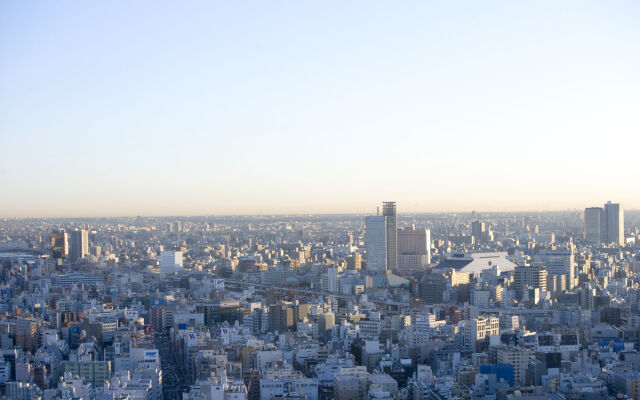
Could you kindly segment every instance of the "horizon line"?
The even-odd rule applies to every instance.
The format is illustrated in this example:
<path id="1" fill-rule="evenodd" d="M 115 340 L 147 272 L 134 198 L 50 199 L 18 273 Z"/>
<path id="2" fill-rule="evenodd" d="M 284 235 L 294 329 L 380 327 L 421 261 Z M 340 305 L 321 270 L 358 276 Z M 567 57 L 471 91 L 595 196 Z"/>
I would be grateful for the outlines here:
<path id="1" fill-rule="evenodd" d="M 0 220 L 45 220 L 68 219 L 100 219 L 153 218 L 196 218 L 219 217 L 254 217 L 277 216 L 362 216 L 375 215 L 375 211 L 365 213 L 278 213 L 216 214 L 192 214 L 170 215 L 121 215 L 107 216 L 103 215 L 93 216 L 59 216 L 45 217 L 41 216 L 29 217 L 12 217 L 0 216 Z M 432 214 L 436 215 L 449 214 L 470 214 L 474 213 L 481 214 L 497 214 L 556 213 L 579 212 L 582 210 L 574 207 L 573 209 L 537 210 L 495 211 L 480 211 L 476 210 L 466 211 L 439 211 L 435 212 L 431 211 L 409 212 L 397 212 L 397 215 L 421 215 Z M 632 208 L 634 209 L 623 209 L 623 212 L 640 212 L 640 209 Z"/>

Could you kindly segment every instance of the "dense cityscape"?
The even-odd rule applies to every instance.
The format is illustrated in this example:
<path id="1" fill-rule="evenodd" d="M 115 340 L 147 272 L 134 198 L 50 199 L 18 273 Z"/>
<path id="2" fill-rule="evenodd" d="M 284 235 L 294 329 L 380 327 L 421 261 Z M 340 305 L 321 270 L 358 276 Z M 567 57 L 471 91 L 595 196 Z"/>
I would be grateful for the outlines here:
<path id="1" fill-rule="evenodd" d="M 100 400 L 305 400 L 573 399 L 640 399 L 640 214 L 610 201 L 601 206 L 559 212 L 403 214 L 401 203 L 386 201 L 376 210 L 357 215 L 289 215 L 34 219 L 0 219 L 1 300 L 0 341 L 0 387 L 3 398 L 13 400 L 95 399 Z"/>
<path id="2" fill-rule="evenodd" d="M 640 400 L 640 32 L 640 1 L 378 0 L 279 1 L 163 0 L 0 0 L 0 400 Z"/>

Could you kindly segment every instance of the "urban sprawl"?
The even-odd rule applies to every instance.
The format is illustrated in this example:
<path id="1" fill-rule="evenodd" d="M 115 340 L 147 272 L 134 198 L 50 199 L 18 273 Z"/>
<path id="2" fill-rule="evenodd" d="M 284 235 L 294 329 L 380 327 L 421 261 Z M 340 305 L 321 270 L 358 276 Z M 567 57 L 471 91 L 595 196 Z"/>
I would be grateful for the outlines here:
<path id="1" fill-rule="evenodd" d="M 623 211 L 621 204 L 608 202 L 601 207 L 556 212 L 405 214 L 391 201 L 365 215 L 309 215 L 36 219 L 0 219 L 0 390 L 2 399 L 167 400 L 295 400 L 584 399 L 640 399 L 640 212 Z"/>

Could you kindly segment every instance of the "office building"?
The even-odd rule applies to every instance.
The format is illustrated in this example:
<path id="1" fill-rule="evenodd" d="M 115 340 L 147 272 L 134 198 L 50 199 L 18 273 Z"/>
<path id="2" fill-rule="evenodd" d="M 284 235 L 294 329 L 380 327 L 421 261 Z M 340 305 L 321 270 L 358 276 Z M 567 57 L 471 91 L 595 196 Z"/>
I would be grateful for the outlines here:
<path id="1" fill-rule="evenodd" d="M 197 303 L 195 309 L 197 313 L 202 313 L 204 318 L 204 324 L 208 326 L 212 326 L 218 323 L 227 322 L 232 325 L 237 320 L 241 320 L 241 315 L 239 301 L 234 299 L 225 299 L 223 300 L 217 300 L 210 302 Z"/>
<path id="2" fill-rule="evenodd" d="M 337 268 L 333 267 L 327 269 L 327 291 L 334 293 L 338 291 L 338 283 L 337 272 Z"/>
<path id="3" fill-rule="evenodd" d="M 464 321 L 463 330 L 464 346 L 465 350 L 474 352 L 480 349 L 478 342 L 487 339 L 491 336 L 495 336 L 500 334 L 499 327 L 499 318 L 494 316 L 480 316 L 470 320 Z"/>
<path id="4" fill-rule="evenodd" d="M 448 280 L 443 274 L 433 273 L 428 273 L 421 281 L 418 285 L 420 296 L 427 304 L 438 304 L 443 302 L 443 295 L 448 285 Z"/>
<path id="5" fill-rule="evenodd" d="M 34 320 L 21 318 L 17 319 L 15 327 L 15 346 L 29 352 L 35 352 L 38 346 L 37 339 L 37 326 Z"/>
<path id="6" fill-rule="evenodd" d="M 563 275 L 566 277 L 567 289 L 573 288 L 575 284 L 574 279 L 574 272 L 575 266 L 574 255 L 571 250 L 543 250 L 538 254 L 534 255 L 532 261 L 532 266 L 536 267 L 545 266 L 548 275 Z"/>
<path id="7" fill-rule="evenodd" d="M 624 233 L 624 218 L 622 206 L 617 203 L 613 203 L 609 201 L 604 206 L 604 216 L 606 227 L 606 235 L 605 242 L 608 244 L 616 244 L 621 246 L 625 244 Z"/>
<path id="8" fill-rule="evenodd" d="M 375 216 L 367 216 L 365 219 L 365 239 L 367 267 L 368 270 L 379 271 L 387 269 L 387 238 L 386 217 L 377 215 Z"/>
<path id="9" fill-rule="evenodd" d="M 325 292 L 329 292 L 336 293 L 338 290 L 338 279 L 337 268 L 333 267 L 331 268 L 327 268 L 327 272 L 321 275 L 321 290 Z"/>
<path id="10" fill-rule="evenodd" d="M 554 297 L 561 294 L 565 292 L 567 288 L 567 280 L 565 275 L 547 275 L 547 281 L 546 288 L 549 293 Z"/>
<path id="11" fill-rule="evenodd" d="M 260 379 L 260 400 L 270 400 L 276 398 L 288 399 L 289 398 L 304 398 L 310 400 L 318 400 L 318 380 L 315 378 L 307 378 L 299 371 L 295 371 L 287 369 L 269 369 Z M 298 397 L 289 397 L 292 395 Z"/>
<path id="12" fill-rule="evenodd" d="M 111 365 L 110 361 L 66 361 L 63 363 L 64 373 L 69 372 L 85 379 L 95 387 L 99 387 L 111 378 Z"/>
<path id="13" fill-rule="evenodd" d="M 483 237 L 485 233 L 485 223 L 480 221 L 475 221 L 473 222 L 472 223 L 472 235 L 474 239 L 476 244 L 480 243 L 483 239 Z"/>
<path id="14" fill-rule="evenodd" d="M 526 382 L 526 371 L 530 362 L 535 359 L 535 354 L 534 350 L 527 348 L 501 347 L 496 350 L 496 358 L 497 364 L 505 364 L 513 366 L 514 378 L 513 376 L 514 385 L 524 385 Z"/>
<path id="15" fill-rule="evenodd" d="M 23 400 L 38 399 L 42 398 L 43 392 L 39 387 L 34 384 L 27 382 L 7 382 L 5 386 L 5 394 L 4 398 L 8 400 Z"/>
<path id="16" fill-rule="evenodd" d="M 396 206 L 396 202 L 383 202 L 383 215 L 386 219 L 386 234 L 387 250 L 386 248 L 387 256 L 387 269 L 393 270 L 397 268 L 398 257 L 397 248 L 397 227 Z"/>
<path id="17" fill-rule="evenodd" d="M 89 253 L 88 232 L 85 230 L 77 230 L 77 229 L 71 232 L 71 243 L 70 254 L 72 259 L 81 259 L 88 255 Z"/>
<path id="18" fill-rule="evenodd" d="M 609 202 L 604 205 L 604 208 L 598 207 L 594 207 L 586 208 L 584 214 L 584 237 L 587 242 L 591 244 L 615 244 L 623 246 L 625 244 L 624 231 L 624 214 L 621 204 Z"/>
<path id="19" fill-rule="evenodd" d="M 331 312 L 320 314 L 317 318 L 318 320 L 318 331 L 320 335 L 325 335 L 328 330 L 335 326 L 335 314 Z"/>
<path id="20" fill-rule="evenodd" d="M 605 227 L 604 212 L 603 208 L 599 207 L 591 207 L 585 209 L 584 216 L 584 222 L 585 226 L 584 231 L 584 237 L 587 242 L 591 244 L 600 244 L 603 240 L 603 236 L 605 233 L 603 228 Z"/>
<path id="21" fill-rule="evenodd" d="M 547 267 L 538 265 L 536 266 L 518 266 L 515 268 L 514 279 L 514 287 L 517 300 L 521 300 L 524 296 L 525 291 L 529 288 L 539 288 L 541 293 L 547 290 Z"/>
<path id="22" fill-rule="evenodd" d="M 56 231 L 51 234 L 51 242 L 52 254 L 53 258 L 59 260 L 65 258 L 68 254 L 69 249 L 68 244 L 68 236 L 64 229 L 61 229 Z"/>
<path id="23" fill-rule="evenodd" d="M 419 229 L 413 228 L 399 229 L 397 233 L 398 263 L 398 269 L 406 271 L 421 269 L 430 264 L 431 260 L 430 247 L 431 239 L 429 230 L 423 228 Z"/>
<path id="24" fill-rule="evenodd" d="M 491 291 L 487 289 L 474 289 L 470 291 L 470 304 L 473 305 L 483 307 L 488 307 L 491 296 Z"/>
<path id="25" fill-rule="evenodd" d="M 283 333 L 293 328 L 295 324 L 294 319 L 294 311 L 292 307 L 283 303 L 275 305 L 270 306 L 270 314 L 269 312 L 270 321 L 269 322 L 271 330 L 275 332 Z"/>
<path id="26" fill-rule="evenodd" d="M 160 266 L 160 272 L 167 274 L 172 274 L 181 271 L 183 268 L 183 253 L 180 251 L 161 251 Z"/>
<path id="27" fill-rule="evenodd" d="M 346 257 L 346 263 L 347 269 L 352 270 L 360 270 L 361 268 L 361 264 L 362 258 L 360 254 L 359 253 L 355 253 Z"/>
<path id="28" fill-rule="evenodd" d="M 333 380 L 334 400 L 359 400 L 367 398 L 367 393 L 369 384 L 368 379 L 368 375 L 364 367 L 358 367 L 354 368 L 343 368 L 340 372 L 335 374 Z"/>

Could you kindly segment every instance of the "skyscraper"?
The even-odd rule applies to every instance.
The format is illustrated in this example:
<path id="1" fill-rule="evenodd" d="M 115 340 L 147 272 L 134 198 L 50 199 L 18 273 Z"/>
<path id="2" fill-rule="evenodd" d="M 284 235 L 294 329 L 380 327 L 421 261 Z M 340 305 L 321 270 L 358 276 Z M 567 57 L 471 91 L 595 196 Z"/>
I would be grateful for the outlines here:
<path id="1" fill-rule="evenodd" d="M 72 231 L 70 241 L 71 246 L 70 253 L 72 259 L 81 259 L 89 254 L 88 245 L 88 232 L 85 230 L 77 230 Z"/>
<path id="2" fill-rule="evenodd" d="M 609 244 L 614 243 L 620 245 L 624 245 L 624 217 L 622 207 L 620 204 L 609 201 L 604 206 L 604 217 L 606 225 L 606 243 Z"/>
<path id="3" fill-rule="evenodd" d="M 397 268 L 398 255 L 397 250 L 397 230 L 396 207 L 396 202 L 383 202 L 383 215 L 386 219 L 386 237 L 387 269 L 393 270 Z"/>
<path id="4" fill-rule="evenodd" d="M 403 270 L 411 270 L 422 269 L 431 262 L 430 249 L 430 231 L 424 228 L 420 229 L 413 228 L 398 229 L 397 234 L 398 258 L 398 269 Z"/>
<path id="5" fill-rule="evenodd" d="M 584 225 L 585 223 L 584 237 L 587 242 L 593 244 L 600 244 L 604 240 L 603 235 L 605 230 L 603 229 L 605 225 L 604 214 L 603 208 L 599 207 L 591 207 L 585 209 L 584 216 Z"/>
<path id="6" fill-rule="evenodd" d="M 387 269 L 387 230 L 386 217 L 377 215 L 375 216 L 367 216 L 365 219 L 365 240 L 367 267 L 368 270 L 378 271 Z"/>
<path id="7" fill-rule="evenodd" d="M 52 255 L 54 259 L 60 260 L 68 255 L 68 238 L 67 234 L 64 229 L 59 229 L 51 234 L 51 239 Z"/>

